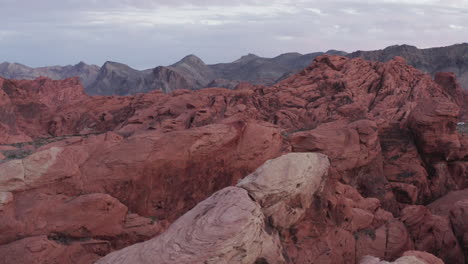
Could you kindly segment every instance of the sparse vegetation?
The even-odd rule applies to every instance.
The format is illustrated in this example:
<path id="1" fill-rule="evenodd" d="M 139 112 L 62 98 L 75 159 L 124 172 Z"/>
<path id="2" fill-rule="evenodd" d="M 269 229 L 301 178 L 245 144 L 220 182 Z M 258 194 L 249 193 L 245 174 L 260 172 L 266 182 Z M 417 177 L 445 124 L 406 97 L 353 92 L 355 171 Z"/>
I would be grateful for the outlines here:
<path id="1" fill-rule="evenodd" d="M 16 148 L 17 149 L 0 151 L 7 159 L 0 160 L 0 163 L 15 159 L 22 159 L 28 156 L 34 152 L 34 150 L 48 144 L 64 140 L 68 138 L 75 137 L 81 137 L 86 138 L 92 135 L 97 135 L 102 133 L 90 133 L 86 134 L 76 134 L 44 138 L 39 138 L 33 141 L 27 142 L 22 142 L 10 144 L 0 144 L 0 146 L 7 146 Z"/>
<path id="2" fill-rule="evenodd" d="M 358 240 L 361 235 L 365 235 L 369 237 L 373 240 L 375 240 L 376 236 L 375 231 L 374 229 L 364 229 L 353 233 L 355 239 Z"/>
<path id="3" fill-rule="evenodd" d="M 9 150 L 3 151 L 3 155 L 5 156 L 7 160 L 16 159 L 22 159 L 26 157 L 32 153 L 32 151 L 30 150 L 19 149 L 15 150 Z"/>

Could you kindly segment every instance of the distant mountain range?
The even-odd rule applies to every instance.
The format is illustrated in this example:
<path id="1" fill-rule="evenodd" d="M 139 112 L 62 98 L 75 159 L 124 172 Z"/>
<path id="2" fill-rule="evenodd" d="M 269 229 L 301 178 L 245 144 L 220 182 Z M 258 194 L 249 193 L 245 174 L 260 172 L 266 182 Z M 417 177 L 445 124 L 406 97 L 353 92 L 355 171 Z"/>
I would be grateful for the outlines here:
<path id="1" fill-rule="evenodd" d="M 437 72 L 443 71 L 454 72 L 463 88 L 468 89 L 468 43 L 445 47 L 422 49 L 407 45 L 397 45 L 374 51 L 358 51 L 350 53 L 334 50 L 306 54 L 294 53 L 285 53 L 273 58 L 264 58 L 250 53 L 233 62 L 208 65 L 194 55 L 188 55 L 178 62 L 169 66 L 160 66 L 150 69 L 140 71 L 121 63 L 107 61 L 102 67 L 81 62 L 75 65 L 33 68 L 17 63 L 0 63 L 0 76 L 12 79 L 34 79 L 40 76 L 44 76 L 54 79 L 63 79 L 75 76 L 80 77 L 87 93 L 91 95 L 128 95 L 158 90 L 165 92 L 170 92 L 176 89 L 199 89 L 207 87 L 222 87 L 233 89 L 241 82 L 249 82 L 254 84 L 271 85 L 291 75 L 308 66 L 315 57 L 325 54 L 339 55 L 351 57 L 360 57 L 370 60 L 385 62 L 398 55 L 405 58 L 409 64 L 423 71 L 433 75 Z"/>
<path id="2" fill-rule="evenodd" d="M 352 58 L 357 57 L 361 57 L 368 60 L 385 62 L 390 60 L 396 56 L 400 56 L 406 59 L 407 63 L 422 71 L 431 74 L 433 77 L 436 72 L 454 72 L 459 82 L 464 89 L 468 89 L 468 43 L 464 43 L 462 44 L 457 44 L 445 47 L 441 47 L 422 49 L 408 45 L 396 45 L 388 47 L 382 50 L 370 51 L 358 51 L 348 54 L 347 56 Z"/>
<path id="3" fill-rule="evenodd" d="M 5 62 L 0 64 L 0 76 L 5 78 L 12 79 L 22 79 L 31 80 L 43 76 L 58 80 L 63 79 L 70 77 L 79 76 L 84 86 L 88 86 L 95 81 L 100 71 L 100 67 L 95 65 L 89 65 L 83 62 L 81 62 L 75 65 L 60 66 L 56 66 L 33 68 L 17 63 L 11 63 Z"/>
<path id="4" fill-rule="evenodd" d="M 0 76 L 12 79 L 34 79 L 40 76 L 44 76 L 54 79 L 62 79 L 75 76 L 80 77 L 87 93 L 91 95 L 128 95 L 147 92 L 154 90 L 160 90 L 164 92 L 169 92 L 175 89 L 198 89 L 208 87 L 223 87 L 232 89 L 244 81 L 256 84 L 271 85 L 309 65 L 315 57 L 325 54 L 346 55 L 345 52 L 332 50 L 325 52 L 319 52 L 307 54 L 293 53 L 286 53 L 273 58 L 264 58 L 250 53 L 231 63 L 222 63 L 210 65 L 205 64 L 202 60 L 194 55 L 188 55 L 178 62 L 169 66 L 160 66 L 150 69 L 140 71 L 121 63 L 107 61 L 102 67 L 82 63 L 72 66 L 60 66 L 32 68 L 16 63 L 0 63 Z"/>
<path id="5" fill-rule="evenodd" d="M 159 66 L 155 68 L 141 71 L 135 70 L 124 64 L 113 62 L 106 62 L 101 68 L 95 81 L 86 87 L 87 93 L 93 95 L 127 95 L 146 92 L 154 90 L 160 90 L 164 92 L 169 92 L 175 89 L 199 89 L 207 87 L 223 87 L 232 89 L 237 86 L 240 82 L 244 81 L 256 84 L 271 85 L 284 77 L 296 72 L 310 64 L 315 57 L 325 54 L 334 54 L 345 55 L 346 53 L 332 50 L 332 51 L 313 53 L 309 54 L 289 53 L 280 55 L 274 58 L 265 58 L 252 54 L 248 54 L 233 62 L 208 65 L 195 55 L 188 55 L 178 62 L 169 66 Z"/>

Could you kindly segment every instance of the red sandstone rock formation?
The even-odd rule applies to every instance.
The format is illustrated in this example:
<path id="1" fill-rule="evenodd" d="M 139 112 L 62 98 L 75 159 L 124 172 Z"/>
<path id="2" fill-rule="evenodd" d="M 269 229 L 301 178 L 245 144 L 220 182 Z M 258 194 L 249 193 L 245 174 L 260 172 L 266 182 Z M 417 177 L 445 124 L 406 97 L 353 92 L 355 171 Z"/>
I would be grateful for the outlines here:
<path id="1" fill-rule="evenodd" d="M 149 241 L 135 245 L 113 253 L 98 261 L 100 264 L 150 263 L 156 260 L 161 263 L 251 263 L 257 262 L 278 263 L 285 263 L 277 230 L 283 228 L 289 228 L 302 218 L 306 209 L 310 206 L 313 194 L 322 188 L 328 171 L 329 163 L 328 159 L 325 155 L 310 153 L 291 153 L 267 162 L 253 173 L 245 178 L 235 187 L 226 187 L 200 203 L 172 224 L 170 228 L 163 234 Z"/>
<path id="2" fill-rule="evenodd" d="M 406 251 L 403 256 L 392 262 L 390 263 L 397 264 L 443 264 L 444 262 L 440 259 L 426 252 L 416 251 Z M 389 262 L 385 261 L 380 261 L 380 259 L 375 257 L 369 256 L 365 256 L 360 262 L 359 264 L 389 264 Z"/>
<path id="3" fill-rule="evenodd" d="M 0 143 L 12 143 L 29 141 L 33 138 L 45 137 L 48 136 L 47 129 L 48 124 L 51 120 L 52 116 L 60 112 L 62 108 L 77 101 L 88 98 L 84 93 L 78 78 L 73 78 L 60 81 L 54 81 L 50 79 L 41 77 L 33 81 L 22 80 L 22 81 L 0 79 Z"/>
<path id="4" fill-rule="evenodd" d="M 397 58 L 385 64 L 336 56 L 321 56 L 310 67 L 272 87 L 242 85 L 236 90 L 213 88 L 197 91 L 179 90 L 171 94 L 155 92 L 127 97 L 87 97 L 76 80 L 54 81 L 43 79 L 32 81 L 0 80 L 0 250 L 9 262 L 24 263 L 36 258 L 44 262 L 89 263 L 114 250 L 152 238 L 164 231 L 179 217 L 218 190 L 233 185 L 268 160 L 289 152 L 319 152 L 329 156 L 331 167 L 324 188 L 313 197 L 310 206 L 298 207 L 306 199 L 300 195 L 283 206 L 297 213 L 297 218 L 285 213 L 267 213 L 266 228 L 277 228 L 282 258 L 289 263 L 357 263 L 366 255 L 394 261 L 409 250 L 424 250 L 437 256 L 447 263 L 464 263 L 467 246 L 464 203 L 460 202 L 446 216 L 431 212 L 423 207 L 454 190 L 465 189 L 468 185 L 468 139 L 457 126 L 459 114 L 467 110 L 460 102 L 458 88 L 450 75 L 438 75 L 437 81 L 407 65 L 403 59 Z M 28 250 L 24 245 L 36 240 L 42 250 Z"/>

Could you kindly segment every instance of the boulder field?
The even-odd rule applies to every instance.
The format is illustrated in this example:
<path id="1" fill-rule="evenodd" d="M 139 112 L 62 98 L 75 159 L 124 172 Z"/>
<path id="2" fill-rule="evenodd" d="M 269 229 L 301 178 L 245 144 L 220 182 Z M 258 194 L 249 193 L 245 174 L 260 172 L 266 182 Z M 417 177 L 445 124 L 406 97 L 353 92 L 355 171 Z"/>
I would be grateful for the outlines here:
<path id="1" fill-rule="evenodd" d="M 406 263 L 466 263 L 468 256 L 468 139 L 463 123 L 467 109 L 465 96 L 452 73 L 438 73 L 434 79 L 408 65 L 399 57 L 384 63 L 334 56 L 320 56 L 307 68 L 272 87 L 242 83 L 234 90 L 212 88 L 196 91 L 178 90 L 170 94 L 155 92 L 130 96 L 86 96 L 77 78 L 55 81 L 45 78 L 28 81 L 0 79 L 0 257 L 0 263 L 222 263 Z"/>

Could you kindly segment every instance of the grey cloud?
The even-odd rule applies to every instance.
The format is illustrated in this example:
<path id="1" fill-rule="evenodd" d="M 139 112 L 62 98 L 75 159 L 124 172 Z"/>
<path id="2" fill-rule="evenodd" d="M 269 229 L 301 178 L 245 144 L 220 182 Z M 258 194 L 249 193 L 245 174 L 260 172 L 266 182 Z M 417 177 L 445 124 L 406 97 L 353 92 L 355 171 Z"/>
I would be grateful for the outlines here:
<path id="1" fill-rule="evenodd" d="M 424 47 L 448 45 L 466 41 L 468 30 L 468 9 L 462 1 L 414 0 L 388 0 L 374 1 L 352 0 L 330 1 L 293 0 L 256 1 L 252 0 L 220 1 L 211 0 L 197 1 L 182 0 L 162 1 L 136 0 L 101 0 L 21 1 L 0 0 L 0 61 L 16 61 L 34 66 L 57 64 L 68 64 L 83 60 L 89 63 L 101 64 L 106 60 L 122 61 L 138 68 L 146 68 L 173 63 L 187 54 L 194 53 L 211 63 L 233 60 L 246 53 L 250 52 L 265 56 L 273 56 L 283 52 L 298 51 L 303 53 L 333 49 L 350 51 L 382 48 L 389 45 L 406 43 Z"/>

